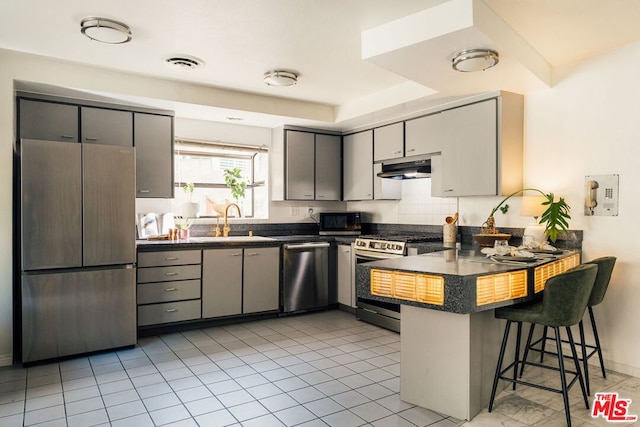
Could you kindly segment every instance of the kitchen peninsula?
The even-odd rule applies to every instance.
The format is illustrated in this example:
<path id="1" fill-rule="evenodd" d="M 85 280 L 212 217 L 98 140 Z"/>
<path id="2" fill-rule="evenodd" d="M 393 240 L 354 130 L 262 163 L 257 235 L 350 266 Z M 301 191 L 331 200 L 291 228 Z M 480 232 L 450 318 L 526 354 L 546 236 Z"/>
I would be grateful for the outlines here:
<path id="1" fill-rule="evenodd" d="M 497 360 L 504 323 L 494 317 L 493 309 L 534 299 L 543 289 L 547 279 L 580 263 L 580 251 L 566 250 L 561 254 L 521 263 L 495 263 L 477 251 L 451 249 L 447 251 L 359 264 L 356 273 L 356 288 L 359 297 L 401 304 L 401 354 L 400 397 L 404 401 L 460 419 L 470 420 L 488 405 L 493 377 Z"/>

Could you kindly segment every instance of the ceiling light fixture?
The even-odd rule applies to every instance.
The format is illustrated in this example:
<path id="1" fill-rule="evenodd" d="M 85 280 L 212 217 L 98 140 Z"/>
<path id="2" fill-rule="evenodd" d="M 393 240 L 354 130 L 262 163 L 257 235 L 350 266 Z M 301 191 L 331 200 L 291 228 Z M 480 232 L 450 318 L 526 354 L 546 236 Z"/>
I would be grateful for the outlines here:
<path id="1" fill-rule="evenodd" d="M 452 68 L 457 71 L 462 72 L 470 72 L 483 71 L 498 64 L 499 60 L 499 55 L 497 51 L 489 49 L 467 49 L 469 50 L 464 50 L 455 55 L 452 61 Z"/>
<path id="2" fill-rule="evenodd" d="M 92 40 L 110 44 L 120 44 L 129 42 L 132 38 L 132 33 L 130 29 L 126 24 L 106 18 L 94 17 L 87 17 L 80 22 L 82 35 L 83 34 Z"/>
<path id="3" fill-rule="evenodd" d="M 193 70 L 198 68 L 205 63 L 200 59 L 192 56 L 184 55 L 172 57 L 166 59 L 165 62 L 168 65 L 179 68 L 185 70 Z"/>
<path id="4" fill-rule="evenodd" d="M 274 70 L 264 73 L 263 79 L 264 83 L 270 86 L 291 86 L 296 84 L 298 77 L 296 73 L 288 71 L 280 70 Z"/>

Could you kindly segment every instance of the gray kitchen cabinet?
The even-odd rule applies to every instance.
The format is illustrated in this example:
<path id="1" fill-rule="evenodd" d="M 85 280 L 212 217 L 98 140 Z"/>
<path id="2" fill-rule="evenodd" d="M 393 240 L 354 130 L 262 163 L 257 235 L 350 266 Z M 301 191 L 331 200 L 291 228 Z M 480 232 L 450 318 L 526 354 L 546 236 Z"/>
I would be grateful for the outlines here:
<path id="1" fill-rule="evenodd" d="M 242 292 L 243 297 L 242 312 L 247 314 L 268 311 L 274 311 L 279 309 L 280 247 L 266 247 L 264 248 L 245 248 L 243 261 L 244 271 L 244 276 Z"/>
<path id="2" fill-rule="evenodd" d="M 129 111 L 123 111 L 100 108 L 88 107 L 80 107 L 81 121 L 81 142 L 88 143 L 128 146 L 133 146 L 133 113 Z"/>
<path id="3" fill-rule="evenodd" d="M 286 179 L 286 200 L 314 200 L 315 192 L 315 180 L 314 176 L 315 166 L 315 134 L 308 132 L 287 130 L 285 134 L 286 140 L 286 167 L 285 171 Z"/>
<path id="4" fill-rule="evenodd" d="M 174 198 L 173 140 L 173 116 L 142 113 L 135 112 L 134 117 L 134 145 L 136 149 L 136 198 Z"/>
<path id="5" fill-rule="evenodd" d="M 342 167 L 341 154 L 342 144 L 341 137 L 337 135 L 319 134 L 315 134 L 315 200 L 324 201 L 341 201 L 341 171 Z"/>
<path id="6" fill-rule="evenodd" d="M 373 130 L 368 130 L 359 133 L 351 134 L 344 136 L 344 159 L 343 168 L 344 178 L 343 186 L 344 201 L 373 200 Z"/>
<path id="7" fill-rule="evenodd" d="M 23 139 L 34 139 L 56 141 L 75 142 L 79 142 L 78 113 L 78 107 L 74 105 L 26 99 L 19 99 L 18 108 L 19 133 L 18 138 Z"/>
<path id="8" fill-rule="evenodd" d="M 202 318 L 209 318 L 242 314 L 243 248 L 233 248 L 231 249 L 211 249 L 203 250 L 202 281 Z"/>
<path id="9" fill-rule="evenodd" d="M 285 170 L 284 200 L 304 200 L 339 201 L 341 196 L 341 137 L 337 135 L 322 134 L 311 131 L 285 130 Z"/>
<path id="10" fill-rule="evenodd" d="M 374 162 L 390 159 L 399 158 L 404 156 L 404 122 L 400 122 L 373 129 L 374 135 L 373 133 L 374 143 Z"/>
<path id="11" fill-rule="evenodd" d="M 189 320 L 196 320 L 201 318 L 201 250 L 174 250 L 173 251 L 139 252 L 137 266 L 137 327 L 150 326 Z"/>
<path id="12" fill-rule="evenodd" d="M 443 118 L 441 113 L 436 113 L 429 115 L 405 121 L 405 156 L 421 155 L 441 152 L 447 140 L 447 134 Z"/>
<path id="13" fill-rule="evenodd" d="M 443 111 L 441 114 L 446 128 L 446 143 L 442 148 L 442 155 L 432 157 L 432 195 L 441 197 L 462 196 L 505 195 L 522 188 L 522 156 L 523 100 L 521 95 L 506 93 L 498 97 Z"/>
<path id="14" fill-rule="evenodd" d="M 338 244 L 337 261 L 337 295 L 338 303 L 349 307 L 356 308 L 355 278 L 355 257 L 353 253 L 353 244 Z"/>

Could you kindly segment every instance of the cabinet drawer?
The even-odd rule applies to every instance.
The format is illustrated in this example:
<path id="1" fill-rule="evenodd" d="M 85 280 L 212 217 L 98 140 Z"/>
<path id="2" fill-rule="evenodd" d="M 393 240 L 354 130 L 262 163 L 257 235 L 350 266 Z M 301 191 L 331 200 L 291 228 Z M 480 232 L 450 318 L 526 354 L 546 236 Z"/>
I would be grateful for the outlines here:
<path id="1" fill-rule="evenodd" d="M 201 300 L 187 301 L 138 306 L 138 326 L 144 326 L 181 321 L 197 319 L 201 318 Z"/>
<path id="2" fill-rule="evenodd" d="M 137 284 L 137 304 L 144 304 L 195 299 L 199 299 L 201 295 L 200 286 L 200 280 L 189 280 L 185 281 L 167 282 Z"/>
<path id="3" fill-rule="evenodd" d="M 167 266 L 176 265 L 197 264 L 201 263 L 201 251 L 197 250 L 185 250 L 183 251 L 172 251 L 150 252 L 144 252 L 138 253 L 138 267 L 144 267 Z"/>
<path id="4" fill-rule="evenodd" d="M 162 282 L 165 281 L 177 281 L 195 279 L 200 279 L 201 275 L 201 267 L 199 263 L 195 265 L 187 265 L 179 266 L 161 267 L 139 268 L 137 270 L 138 278 L 136 283 Z"/>

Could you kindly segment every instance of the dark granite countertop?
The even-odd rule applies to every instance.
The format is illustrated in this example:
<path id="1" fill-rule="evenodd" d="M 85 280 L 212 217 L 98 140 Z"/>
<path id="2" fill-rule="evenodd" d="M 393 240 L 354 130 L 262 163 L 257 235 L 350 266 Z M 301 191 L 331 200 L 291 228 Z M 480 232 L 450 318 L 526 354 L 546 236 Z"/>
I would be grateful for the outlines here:
<path id="1" fill-rule="evenodd" d="M 287 243 L 326 241 L 331 242 L 338 240 L 331 236 L 307 235 L 289 235 L 287 236 L 250 236 L 211 237 L 199 236 L 191 237 L 187 240 L 180 240 L 176 241 L 168 240 L 136 240 L 137 250 L 142 252 L 168 250 L 181 249 L 202 249 L 232 247 L 242 246 L 243 247 L 272 247 Z"/>
<path id="2" fill-rule="evenodd" d="M 451 249 L 443 251 L 358 264 L 356 268 L 356 291 L 358 297 L 375 300 L 416 306 L 443 311 L 465 314 L 476 312 L 526 301 L 534 298 L 533 287 L 534 271 L 536 267 L 580 252 L 572 249 L 559 256 L 540 259 L 534 262 L 527 263 L 509 264 L 495 263 L 487 258 L 477 250 L 468 250 Z M 386 270 L 409 272 L 440 276 L 444 277 L 445 289 L 445 300 L 442 306 L 374 295 L 370 294 L 370 272 L 371 268 Z M 519 270 L 528 270 L 529 291 L 527 296 L 482 306 L 476 306 L 476 279 L 480 276 L 490 275 Z"/>

